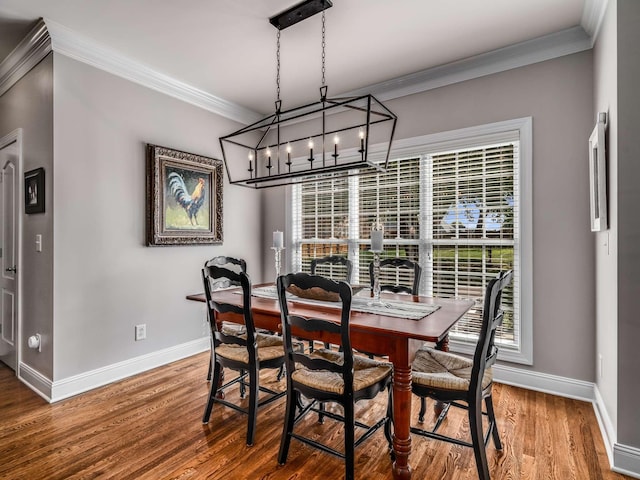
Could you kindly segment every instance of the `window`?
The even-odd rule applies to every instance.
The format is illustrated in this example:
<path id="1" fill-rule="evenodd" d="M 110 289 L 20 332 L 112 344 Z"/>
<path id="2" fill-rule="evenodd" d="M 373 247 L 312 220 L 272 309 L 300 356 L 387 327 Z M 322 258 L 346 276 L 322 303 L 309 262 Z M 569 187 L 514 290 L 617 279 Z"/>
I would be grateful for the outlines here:
<path id="1" fill-rule="evenodd" d="M 385 231 L 384 257 L 406 257 L 421 264 L 423 270 L 420 289 L 420 294 L 438 297 L 465 297 L 475 299 L 475 305 L 450 334 L 452 350 L 470 353 L 476 341 L 482 315 L 483 294 L 487 283 L 499 270 L 514 269 L 514 282 L 503 294 L 505 318 L 497 336 L 502 359 L 531 364 L 531 302 L 530 184 L 531 119 L 524 119 L 395 142 L 387 171 L 381 174 L 369 173 L 297 185 L 291 187 L 292 271 L 309 271 L 311 259 L 328 255 L 347 255 L 354 263 L 353 283 L 369 284 L 368 266 L 373 257 L 369 251 L 371 226 L 377 218 L 383 223 Z M 410 282 L 410 277 L 391 280 L 399 283 Z"/>

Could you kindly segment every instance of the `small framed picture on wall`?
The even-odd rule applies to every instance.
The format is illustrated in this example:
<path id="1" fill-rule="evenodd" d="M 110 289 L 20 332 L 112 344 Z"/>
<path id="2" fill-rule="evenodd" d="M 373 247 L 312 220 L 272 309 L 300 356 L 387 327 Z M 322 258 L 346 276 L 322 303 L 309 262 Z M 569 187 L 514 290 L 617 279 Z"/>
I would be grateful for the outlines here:
<path id="1" fill-rule="evenodd" d="M 44 168 L 39 168 L 34 170 L 29 171 L 24 174 L 25 214 L 41 213 L 45 213 L 45 173 Z"/>
<path id="2" fill-rule="evenodd" d="M 590 182 L 590 201 L 591 223 L 591 231 L 597 232 L 607 230 L 608 226 L 607 207 L 607 179 L 606 158 L 605 137 L 607 116 L 606 112 L 599 112 L 597 122 L 589 139 L 589 160 Z"/>

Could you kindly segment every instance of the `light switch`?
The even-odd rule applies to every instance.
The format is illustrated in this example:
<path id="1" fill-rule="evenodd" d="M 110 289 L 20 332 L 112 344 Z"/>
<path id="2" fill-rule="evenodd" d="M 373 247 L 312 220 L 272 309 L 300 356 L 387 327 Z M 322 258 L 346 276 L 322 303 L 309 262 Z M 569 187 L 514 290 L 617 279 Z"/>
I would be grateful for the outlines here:
<path id="1" fill-rule="evenodd" d="M 36 252 L 42 252 L 42 235 L 40 234 L 36 234 L 35 238 L 35 242 Z"/>

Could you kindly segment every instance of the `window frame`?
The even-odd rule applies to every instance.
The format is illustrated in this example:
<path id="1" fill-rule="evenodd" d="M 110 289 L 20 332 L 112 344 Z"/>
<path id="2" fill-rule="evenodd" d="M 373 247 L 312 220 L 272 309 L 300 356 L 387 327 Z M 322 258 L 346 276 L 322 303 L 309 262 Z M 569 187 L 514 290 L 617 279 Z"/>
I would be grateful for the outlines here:
<path id="1" fill-rule="evenodd" d="M 514 308 L 518 309 L 520 324 L 519 348 L 500 349 L 498 356 L 499 360 L 529 365 L 533 365 L 533 292 L 532 191 L 532 116 L 509 120 L 394 141 L 391 152 L 392 158 L 422 157 L 430 154 L 459 149 L 468 149 L 494 143 L 519 140 L 519 170 L 518 174 L 519 204 L 519 220 L 518 237 L 514 244 L 514 249 L 520 249 L 518 253 L 520 264 L 518 281 L 520 288 L 518 303 L 514 302 Z M 466 354 L 472 354 L 475 347 L 473 343 L 457 341 L 451 337 L 449 345 L 451 351 Z M 286 225 L 290 232 L 293 225 L 292 218 L 293 187 L 286 186 Z M 290 248 L 286 261 L 289 268 L 296 263 L 294 248 Z M 350 240 L 349 251 L 357 246 L 358 241 Z M 350 221 L 358 213 L 350 211 Z M 424 194 L 428 196 L 431 194 L 429 185 Z M 425 218 L 421 210 L 420 217 Z M 292 234 L 291 238 L 299 238 Z"/>

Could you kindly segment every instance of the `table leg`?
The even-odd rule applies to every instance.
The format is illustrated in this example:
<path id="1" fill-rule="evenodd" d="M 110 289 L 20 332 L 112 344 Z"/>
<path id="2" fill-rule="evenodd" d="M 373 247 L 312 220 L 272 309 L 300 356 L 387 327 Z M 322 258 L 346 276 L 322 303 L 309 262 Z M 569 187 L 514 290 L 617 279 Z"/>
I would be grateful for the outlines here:
<path id="1" fill-rule="evenodd" d="M 436 343 L 436 349 L 441 351 L 448 352 L 449 350 L 449 336 L 447 333 L 441 340 Z"/>
<path id="2" fill-rule="evenodd" d="M 393 386 L 393 415 L 394 423 L 393 446 L 395 457 L 392 470 L 393 478 L 397 480 L 407 480 L 411 478 L 411 469 L 408 460 L 411 450 L 410 423 L 411 401 L 411 369 L 410 365 L 399 366 L 394 363 Z"/>

